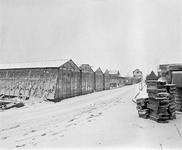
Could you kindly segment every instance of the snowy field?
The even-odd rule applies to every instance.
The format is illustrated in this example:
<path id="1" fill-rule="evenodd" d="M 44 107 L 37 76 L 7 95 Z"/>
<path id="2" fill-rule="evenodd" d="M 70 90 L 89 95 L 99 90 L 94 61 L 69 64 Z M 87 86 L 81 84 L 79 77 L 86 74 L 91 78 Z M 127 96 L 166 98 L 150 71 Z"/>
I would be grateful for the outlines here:
<path id="1" fill-rule="evenodd" d="M 106 91 L 98 92 L 77 97 L 66 99 L 58 103 L 46 102 L 39 103 L 39 102 L 30 103 L 21 108 L 15 108 L 1 112 L 0 113 L 0 149 L 157 149 L 161 150 L 172 149 L 182 149 L 182 123 L 180 114 L 177 115 L 177 119 L 169 121 L 169 123 L 158 123 L 152 120 L 139 118 L 137 113 L 136 104 L 131 100 L 139 92 L 139 85 L 132 85 Z"/>

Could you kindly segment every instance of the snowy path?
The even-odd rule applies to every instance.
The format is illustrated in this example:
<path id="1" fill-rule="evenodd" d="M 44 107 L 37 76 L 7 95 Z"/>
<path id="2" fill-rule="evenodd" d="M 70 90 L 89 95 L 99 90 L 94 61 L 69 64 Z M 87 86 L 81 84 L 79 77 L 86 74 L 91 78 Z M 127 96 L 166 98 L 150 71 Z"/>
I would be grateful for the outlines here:
<path id="1" fill-rule="evenodd" d="M 182 147 L 182 138 L 180 135 L 182 132 L 181 116 L 179 114 L 178 119 L 170 121 L 168 124 L 160 124 L 150 120 L 138 118 L 138 116 L 135 103 L 132 102 L 132 98 L 138 93 L 138 84 L 117 89 L 99 92 L 77 97 L 66 99 L 59 103 L 53 103 L 47 102 L 17 109 L 13 109 L 6 111 L 0 113 L 0 148 L 11 149 L 11 148 L 26 149 L 38 148 L 49 149 L 55 148 L 76 149 L 84 148 L 91 149 L 134 149 L 178 149 Z"/>

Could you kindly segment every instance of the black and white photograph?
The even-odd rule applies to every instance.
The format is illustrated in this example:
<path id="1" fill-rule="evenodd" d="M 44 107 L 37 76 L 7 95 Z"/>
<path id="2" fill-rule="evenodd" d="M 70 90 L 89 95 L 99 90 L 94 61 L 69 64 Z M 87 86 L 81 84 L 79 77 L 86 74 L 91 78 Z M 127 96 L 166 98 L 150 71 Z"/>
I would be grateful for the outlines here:
<path id="1" fill-rule="evenodd" d="M 182 150 L 182 0 L 0 0 L 0 150 L 7 150 L 11 149 L 20 150 L 40 150 L 50 150 L 55 149 L 74 150 Z"/>

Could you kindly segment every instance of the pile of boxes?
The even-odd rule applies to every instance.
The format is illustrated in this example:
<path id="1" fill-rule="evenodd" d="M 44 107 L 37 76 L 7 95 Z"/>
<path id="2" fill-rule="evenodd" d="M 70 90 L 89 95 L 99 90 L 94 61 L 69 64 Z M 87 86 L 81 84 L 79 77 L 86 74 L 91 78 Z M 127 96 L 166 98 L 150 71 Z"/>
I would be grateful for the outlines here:
<path id="1" fill-rule="evenodd" d="M 155 80 L 151 80 L 147 82 L 147 88 L 148 98 L 140 98 L 136 100 L 139 117 L 146 118 L 148 118 L 155 121 L 163 123 L 167 123 L 169 119 L 174 119 L 176 118 L 175 107 L 175 100 L 176 86 L 173 84 L 166 84 L 166 82 L 164 81 Z"/>
<path id="2" fill-rule="evenodd" d="M 166 87 L 168 93 L 170 94 L 169 99 L 169 105 L 168 109 L 169 115 L 169 119 L 176 119 L 176 111 L 175 113 L 176 109 L 175 103 L 176 91 L 176 85 L 174 84 L 167 84 Z"/>
<path id="3" fill-rule="evenodd" d="M 149 101 L 147 105 L 147 106 L 149 110 L 149 119 L 154 120 L 158 122 L 168 122 L 169 115 L 168 111 L 169 101 L 169 95 L 171 95 L 167 93 L 166 84 L 166 82 L 158 81 L 156 81 L 152 83 L 153 88 L 151 90 L 150 86 L 151 86 L 149 83 L 147 90 L 148 95 L 149 97 Z"/>
<path id="4" fill-rule="evenodd" d="M 175 106 L 177 111 L 182 112 L 182 93 L 181 95 L 182 91 L 182 88 L 177 88 L 175 95 Z"/>
<path id="5" fill-rule="evenodd" d="M 148 98 L 139 98 L 136 100 L 138 113 L 139 117 L 147 119 L 149 114 L 149 109 L 147 108 Z"/>

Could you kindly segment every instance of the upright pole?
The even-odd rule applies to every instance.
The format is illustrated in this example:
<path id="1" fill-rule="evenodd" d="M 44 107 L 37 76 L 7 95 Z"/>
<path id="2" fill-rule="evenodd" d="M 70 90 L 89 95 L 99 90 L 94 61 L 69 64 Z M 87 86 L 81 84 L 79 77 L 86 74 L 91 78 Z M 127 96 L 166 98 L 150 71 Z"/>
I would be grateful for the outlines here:
<path id="1" fill-rule="evenodd" d="M 141 90 L 140 87 L 141 82 L 139 82 L 139 92 Z"/>

